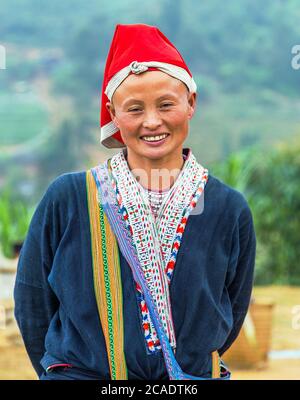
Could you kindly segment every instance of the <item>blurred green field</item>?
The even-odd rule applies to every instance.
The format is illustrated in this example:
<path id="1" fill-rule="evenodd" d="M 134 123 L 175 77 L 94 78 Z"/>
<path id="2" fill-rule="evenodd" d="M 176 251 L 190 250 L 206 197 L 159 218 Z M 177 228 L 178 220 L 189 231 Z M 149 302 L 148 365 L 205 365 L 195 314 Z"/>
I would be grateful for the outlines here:
<path id="1" fill-rule="evenodd" d="M 32 93 L 12 94 L 2 92 L 0 95 L 0 146 L 9 146 L 19 144 L 37 136 L 44 129 L 48 122 L 48 113 L 44 106 L 36 96 Z"/>
<path id="2" fill-rule="evenodd" d="M 217 87 L 211 88 L 210 94 L 205 103 L 202 99 L 203 94 L 200 86 L 198 96 L 198 103 L 196 113 L 191 123 L 191 133 L 187 142 L 193 149 L 194 153 L 204 162 L 218 161 L 224 159 L 234 152 L 251 145 L 258 144 L 265 149 L 273 147 L 276 142 L 287 140 L 294 135 L 300 132 L 300 99 L 289 97 L 266 89 L 253 93 L 253 89 L 236 93 L 226 93 Z"/>

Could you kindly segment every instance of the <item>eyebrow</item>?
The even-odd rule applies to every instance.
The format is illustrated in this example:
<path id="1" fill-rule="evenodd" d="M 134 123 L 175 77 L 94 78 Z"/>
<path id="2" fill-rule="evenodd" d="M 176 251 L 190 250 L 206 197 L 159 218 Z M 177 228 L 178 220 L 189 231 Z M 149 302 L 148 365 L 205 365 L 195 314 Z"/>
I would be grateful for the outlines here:
<path id="1" fill-rule="evenodd" d="M 126 99 L 123 105 L 125 107 L 131 103 L 144 104 L 144 102 L 143 100 L 139 100 L 132 97 Z M 161 96 L 156 99 L 158 101 L 160 101 L 164 99 L 169 98 L 176 99 L 176 96 L 170 93 L 167 93 Z"/>

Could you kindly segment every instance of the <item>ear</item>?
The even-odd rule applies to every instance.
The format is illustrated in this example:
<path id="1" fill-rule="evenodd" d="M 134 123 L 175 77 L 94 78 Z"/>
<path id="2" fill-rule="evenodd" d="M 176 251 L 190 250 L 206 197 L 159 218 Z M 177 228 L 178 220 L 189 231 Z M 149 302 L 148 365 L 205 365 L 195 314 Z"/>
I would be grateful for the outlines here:
<path id="1" fill-rule="evenodd" d="M 190 120 L 193 116 L 196 108 L 196 102 L 197 94 L 195 93 L 190 93 L 188 98 L 189 110 L 188 117 Z"/>
<path id="2" fill-rule="evenodd" d="M 106 107 L 111 116 L 111 118 L 115 117 L 115 110 L 112 102 L 109 101 L 106 103 Z"/>
<path id="3" fill-rule="evenodd" d="M 115 109 L 113 103 L 109 101 L 109 102 L 106 103 L 106 107 L 109 113 L 112 120 L 117 127 L 119 125 L 117 125 Z"/>

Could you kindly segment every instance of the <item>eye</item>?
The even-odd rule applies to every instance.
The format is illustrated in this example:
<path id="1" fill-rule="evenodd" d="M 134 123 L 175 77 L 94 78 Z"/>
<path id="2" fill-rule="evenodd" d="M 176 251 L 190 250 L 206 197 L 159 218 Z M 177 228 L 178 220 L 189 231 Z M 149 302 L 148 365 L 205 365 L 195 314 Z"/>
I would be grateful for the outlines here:
<path id="1" fill-rule="evenodd" d="M 160 105 L 160 108 L 168 108 L 172 106 L 174 104 L 170 103 L 164 103 Z"/>
<path id="2" fill-rule="evenodd" d="M 142 111 L 141 107 L 133 107 L 129 109 L 128 108 L 128 112 L 137 112 Z"/>

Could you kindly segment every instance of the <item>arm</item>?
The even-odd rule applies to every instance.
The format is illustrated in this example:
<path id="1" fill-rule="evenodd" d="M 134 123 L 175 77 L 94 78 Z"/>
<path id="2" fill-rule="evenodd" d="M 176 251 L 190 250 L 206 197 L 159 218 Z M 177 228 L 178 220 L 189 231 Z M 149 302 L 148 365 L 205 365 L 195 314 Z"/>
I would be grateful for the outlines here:
<path id="1" fill-rule="evenodd" d="M 15 309 L 15 317 L 21 333 L 28 355 L 37 374 L 40 376 L 43 371 L 40 361 L 45 352 L 44 340 L 51 320 L 58 307 L 58 300 L 51 288 L 48 282 L 48 276 L 50 272 L 56 248 L 59 242 L 60 234 L 60 214 L 58 203 L 54 198 L 56 184 L 52 183 L 37 208 L 33 216 L 27 235 L 26 239 L 22 247 L 19 259 L 14 291 Z"/>
<path id="2" fill-rule="evenodd" d="M 219 350 L 219 354 L 221 355 L 230 347 L 237 337 L 239 333 L 247 313 L 250 301 L 253 284 L 253 280 L 256 249 L 256 239 L 251 212 L 248 206 L 240 213 L 234 232 L 229 270 L 227 283 L 226 283 L 232 306 L 233 318 L 233 327 L 231 332 L 223 346 Z"/>

